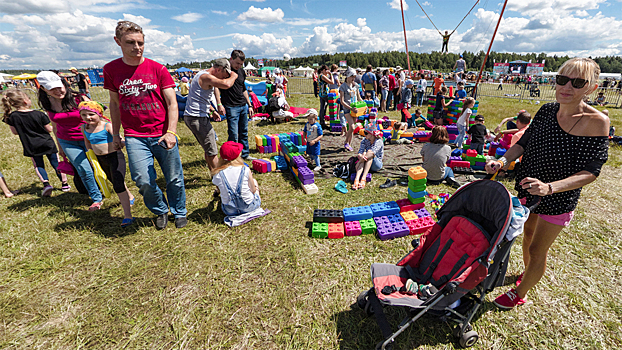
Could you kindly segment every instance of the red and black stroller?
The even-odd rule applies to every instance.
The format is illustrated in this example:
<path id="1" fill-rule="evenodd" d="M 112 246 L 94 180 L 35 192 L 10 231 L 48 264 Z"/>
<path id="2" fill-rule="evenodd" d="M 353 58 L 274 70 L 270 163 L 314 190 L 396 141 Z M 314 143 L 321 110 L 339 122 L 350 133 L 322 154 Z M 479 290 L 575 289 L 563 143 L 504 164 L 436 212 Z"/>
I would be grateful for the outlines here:
<path id="1" fill-rule="evenodd" d="M 512 220 L 517 203 L 503 185 L 496 181 L 480 180 L 463 186 L 449 199 L 437 213 L 438 222 L 428 231 L 412 242 L 414 249 L 395 265 L 376 263 L 371 265 L 372 288 L 360 294 L 356 303 L 370 315 L 374 315 L 385 340 L 377 345 L 377 349 L 390 349 L 396 337 L 427 312 L 444 320 L 456 321 L 457 325 L 453 332 L 462 347 L 471 347 L 478 341 L 478 334 L 469 325 L 488 292 L 503 284 L 514 237 L 522 231 L 522 224 L 530 211 L 521 206 L 525 219 L 518 225 Z M 389 305 L 407 307 L 410 314 L 401 323 L 397 331 L 393 333 L 382 307 Z M 415 293 L 406 289 L 407 285 L 426 286 Z M 506 238 L 507 231 L 514 232 L 513 236 Z"/>

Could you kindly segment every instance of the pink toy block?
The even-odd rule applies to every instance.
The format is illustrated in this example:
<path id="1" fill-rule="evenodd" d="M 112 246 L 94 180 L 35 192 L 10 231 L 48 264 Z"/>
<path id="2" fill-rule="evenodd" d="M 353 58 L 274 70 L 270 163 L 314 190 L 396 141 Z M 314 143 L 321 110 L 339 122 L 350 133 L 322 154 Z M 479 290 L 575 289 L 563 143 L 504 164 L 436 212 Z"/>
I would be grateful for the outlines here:
<path id="1" fill-rule="evenodd" d="M 470 168 L 470 166 L 471 166 L 469 161 L 461 161 L 451 160 L 448 165 L 450 168 L 454 168 L 458 167 L 463 168 Z"/>
<path id="2" fill-rule="evenodd" d="M 348 221 L 350 222 L 345 222 L 344 227 L 345 225 L 345 235 L 348 236 L 357 236 L 362 234 L 362 230 L 359 222 L 357 221 Z"/>
<path id="3" fill-rule="evenodd" d="M 429 229 L 435 224 L 434 220 L 430 217 L 423 217 L 425 218 L 420 218 L 416 220 L 412 220 L 406 222 L 410 230 L 410 235 L 415 235 L 420 234 L 425 232 Z"/>

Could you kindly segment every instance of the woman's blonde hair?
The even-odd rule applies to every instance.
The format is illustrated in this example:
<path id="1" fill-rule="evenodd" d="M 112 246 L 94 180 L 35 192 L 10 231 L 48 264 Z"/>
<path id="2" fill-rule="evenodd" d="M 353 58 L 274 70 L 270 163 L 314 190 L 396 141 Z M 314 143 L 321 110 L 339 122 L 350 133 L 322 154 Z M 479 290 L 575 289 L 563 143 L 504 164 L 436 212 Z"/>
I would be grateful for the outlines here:
<path id="1" fill-rule="evenodd" d="M 3 121 L 7 121 L 6 120 L 13 109 L 17 109 L 23 105 L 26 97 L 28 96 L 24 92 L 17 89 L 12 88 L 7 90 L 2 97 L 2 107 L 4 111 Z"/>
<path id="2" fill-rule="evenodd" d="M 218 157 L 218 162 L 217 167 L 213 170 L 211 171 L 211 175 L 212 177 L 216 175 L 216 174 L 230 166 L 245 166 L 244 160 L 242 159 L 241 154 L 235 159 L 230 161 L 228 160 L 223 159 L 222 157 Z"/>
<path id="3" fill-rule="evenodd" d="M 573 76 L 578 76 L 588 80 L 591 88 L 597 83 L 601 70 L 599 66 L 595 61 L 590 58 L 578 58 L 578 57 L 569 60 L 562 64 L 558 71 L 558 75 Z"/>

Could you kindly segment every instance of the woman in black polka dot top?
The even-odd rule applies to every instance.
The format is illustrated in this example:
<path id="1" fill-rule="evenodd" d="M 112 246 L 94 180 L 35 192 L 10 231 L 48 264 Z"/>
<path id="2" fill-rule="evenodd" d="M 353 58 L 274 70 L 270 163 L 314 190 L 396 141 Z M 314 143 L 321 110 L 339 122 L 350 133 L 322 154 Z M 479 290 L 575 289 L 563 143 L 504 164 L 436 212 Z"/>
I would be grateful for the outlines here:
<path id="1" fill-rule="evenodd" d="M 494 302 L 500 308 L 509 309 L 522 304 L 528 291 L 537 284 L 545 272 L 548 250 L 562 229 L 570 223 L 580 195 L 582 187 L 596 180 L 608 156 L 608 132 L 610 123 L 608 117 L 584 102 L 583 98 L 596 90 L 600 69 L 596 62 L 587 58 L 575 58 L 563 63 L 556 78 L 556 102 L 546 104 L 540 108 L 529 127 L 519 141 L 506 152 L 505 156 L 496 161 L 489 161 L 485 167 L 488 172 L 493 173 L 501 167 L 506 169 L 511 161 L 523 156 L 517 175 L 515 188 L 518 192 L 518 197 L 529 202 L 536 196 L 541 197 L 541 202 L 526 222 L 524 228 L 523 248 L 524 272 L 517 280 L 517 287 L 498 297 Z"/>

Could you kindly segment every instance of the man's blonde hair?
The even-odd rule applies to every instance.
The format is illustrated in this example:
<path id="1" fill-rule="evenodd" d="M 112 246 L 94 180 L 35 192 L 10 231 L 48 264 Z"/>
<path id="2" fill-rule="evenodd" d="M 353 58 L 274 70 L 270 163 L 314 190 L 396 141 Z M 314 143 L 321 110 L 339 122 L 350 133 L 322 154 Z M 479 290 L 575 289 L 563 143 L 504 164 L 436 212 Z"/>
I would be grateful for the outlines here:
<path id="1" fill-rule="evenodd" d="M 129 21 L 119 21 L 117 24 L 115 31 L 115 36 L 119 39 L 121 39 L 124 34 L 128 33 L 139 33 L 144 35 L 142 28 L 137 24 L 133 22 Z"/>

